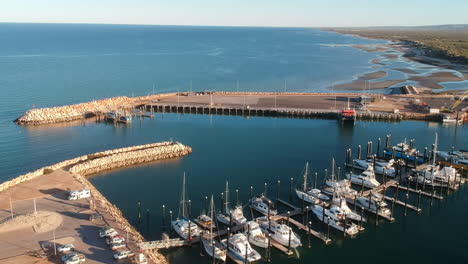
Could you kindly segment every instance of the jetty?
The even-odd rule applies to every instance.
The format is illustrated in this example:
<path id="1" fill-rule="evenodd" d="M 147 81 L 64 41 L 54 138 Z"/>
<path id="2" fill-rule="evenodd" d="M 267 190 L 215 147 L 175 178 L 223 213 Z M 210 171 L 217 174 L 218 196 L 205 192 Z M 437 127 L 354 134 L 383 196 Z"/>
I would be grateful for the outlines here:
<path id="1" fill-rule="evenodd" d="M 336 119 L 350 101 L 350 108 L 356 109 L 356 119 L 362 119 L 388 121 L 412 120 L 443 121 L 443 115 L 429 110 L 442 108 L 445 104 L 451 104 L 452 96 L 442 95 L 395 94 L 391 95 L 352 93 L 304 93 L 282 92 L 214 92 L 207 91 L 203 92 L 185 92 L 158 94 L 136 97 L 129 97 L 123 96 L 64 106 L 31 109 L 14 121 L 21 125 L 40 125 L 94 118 L 98 120 L 106 120 L 106 114 L 113 112 L 125 112 L 135 117 L 153 117 L 157 113 L 178 113 L 255 116 L 298 118 L 313 118 Z M 466 120 L 468 116 L 468 103 L 464 101 L 459 106 L 460 112 L 457 112 L 457 117 L 461 120 Z"/>
<path id="2" fill-rule="evenodd" d="M 38 169 L 38 170 L 17 177 L 0 185 L 0 222 L 4 224 L 13 221 L 17 217 L 30 217 L 32 222 L 37 212 L 45 211 L 58 216 L 57 224 L 43 225 L 42 229 L 30 228 L 27 234 L 20 230 L 8 232 L 4 238 L 9 241 L 8 245 L 0 241 L 0 259 L 21 263 L 23 259 L 30 255 L 32 249 L 39 255 L 45 257 L 55 256 L 53 246 L 56 242 L 64 244 L 78 239 L 75 250 L 84 254 L 86 258 L 92 259 L 91 263 L 108 263 L 108 259 L 115 253 L 109 250 L 104 240 L 99 238 L 97 230 L 103 226 L 113 227 L 120 235 L 126 238 L 126 246 L 135 253 L 140 251 L 138 244 L 146 241 L 144 237 L 130 224 L 119 209 L 109 201 L 88 181 L 87 176 L 107 170 L 159 160 L 182 157 L 191 153 L 193 149 L 178 142 L 168 141 L 104 151 L 82 156 Z M 67 200 L 69 190 L 90 189 L 91 197 L 78 200 Z M 167 263 L 166 258 L 156 250 L 145 250 L 144 253 L 151 263 Z M 92 222 L 88 220 L 88 216 L 94 213 L 99 214 L 103 219 Z M 54 237 L 47 235 L 52 231 L 55 233 Z M 24 240 L 26 234 L 29 239 Z M 82 239 L 84 233 L 86 238 Z"/>

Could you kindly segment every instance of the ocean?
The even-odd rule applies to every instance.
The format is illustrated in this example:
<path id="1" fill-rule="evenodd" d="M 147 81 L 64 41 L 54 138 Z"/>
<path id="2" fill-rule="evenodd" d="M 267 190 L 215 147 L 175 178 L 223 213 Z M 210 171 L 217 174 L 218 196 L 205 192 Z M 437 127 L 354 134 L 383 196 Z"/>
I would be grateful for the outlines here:
<path id="1" fill-rule="evenodd" d="M 386 41 L 370 40 L 305 28 L 247 28 L 103 25 L 29 24 L 0 24 L 0 132 L 0 182 L 53 163 L 90 153 L 127 146 L 173 139 L 193 147 L 193 154 L 181 159 L 159 162 L 103 173 L 90 179 L 110 200 L 120 208 L 132 223 L 136 224 L 136 201 L 142 201 L 142 209 L 150 211 L 150 221 L 144 220 L 139 229 L 149 239 L 159 239 L 163 230 L 161 205 L 177 212 L 182 173 L 186 171 L 189 195 L 193 202 L 192 214 L 200 213 L 204 197 L 214 194 L 219 208 L 219 195 L 224 189 L 225 180 L 229 179 L 233 191 L 238 188 L 240 203 L 246 203 L 250 186 L 258 193 L 262 192 L 265 181 L 269 184 L 269 193 L 274 196 L 277 179 L 281 180 L 280 195 L 287 200 L 290 178 L 298 178 L 306 161 L 310 161 L 312 170 L 320 172 L 329 167 L 332 156 L 343 165 L 345 149 L 356 147 L 392 134 L 394 143 L 415 138 L 417 147 L 422 148 L 433 143 L 435 131 L 439 133 L 439 147 L 443 149 L 468 147 L 468 128 L 464 126 L 446 126 L 436 123 L 405 121 L 395 123 L 359 121 L 354 128 L 343 127 L 334 120 L 319 120 L 178 114 L 157 114 L 155 119 L 135 120 L 129 127 L 91 122 L 32 127 L 14 125 L 13 120 L 30 108 L 56 106 L 121 95 L 132 96 L 156 93 L 192 90 L 331 92 L 330 84 L 351 81 L 357 75 L 375 70 L 370 61 L 383 54 L 366 52 L 351 46 L 355 44 L 382 44 Z M 365 263 L 406 261 L 423 261 L 427 263 L 468 261 L 464 245 L 468 232 L 464 225 L 468 200 L 465 188 L 431 207 L 427 198 L 423 202 L 423 214 L 410 213 L 404 218 L 401 207 L 396 210 L 397 221 L 392 224 L 381 221 L 378 226 L 367 224 L 365 232 L 354 239 L 342 239 L 338 233 L 332 231 L 333 245 L 325 246 L 317 240 L 311 239 L 311 250 L 305 246 L 299 249 L 300 258 L 287 258 L 276 251 L 273 263 L 309 263 L 314 261 L 336 263 L 347 261 Z M 201 256 L 199 246 L 165 251 L 172 263 L 209 263 L 209 258 Z M 312 214 L 316 229 L 322 228 Z M 307 245 L 307 237 L 302 233 L 303 244 Z"/>

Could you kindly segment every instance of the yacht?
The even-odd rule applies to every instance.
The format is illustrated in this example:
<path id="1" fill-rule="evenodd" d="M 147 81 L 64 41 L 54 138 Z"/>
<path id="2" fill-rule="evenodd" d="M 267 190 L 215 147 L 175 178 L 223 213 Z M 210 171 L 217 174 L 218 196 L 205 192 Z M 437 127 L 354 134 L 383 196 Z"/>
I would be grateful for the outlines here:
<path id="1" fill-rule="evenodd" d="M 215 224 L 213 222 L 213 218 L 210 217 L 205 214 L 203 214 L 194 219 L 194 222 L 201 227 L 205 229 L 215 228 Z"/>
<path id="2" fill-rule="evenodd" d="M 348 205 L 345 198 L 339 198 L 335 197 L 332 201 L 332 204 L 336 206 L 342 210 L 346 216 L 346 218 L 355 221 L 361 221 L 365 222 L 367 221 L 364 217 L 357 213 L 351 210 Z"/>
<path id="3" fill-rule="evenodd" d="M 366 170 L 360 174 L 355 174 L 351 172 L 350 173 L 346 173 L 346 177 L 353 183 L 357 185 L 362 185 L 368 188 L 375 188 L 381 185 L 380 184 L 377 180 L 376 180 L 374 171 L 372 166 L 369 166 L 367 170 Z"/>
<path id="4" fill-rule="evenodd" d="M 370 167 L 368 166 L 373 166 L 375 167 L 374 172 L 377 174 L 383 175 L 385 171 L 385 175 L 391 177 L 395 177 L 396 175 L 396 171 L 393 167 L 395 161 L 392 158 L 391 160 L 387 162 L 383 161 L 375 161 L 375 166 L 373 165 L 373 161 L 369 159 L 370 160 L 354 160 L 354 167 L 357 169 L 362 170 L 366 170 Z"/>
<path id="5" fill-rule="evenodd" d="M 383 201 L 383 197 L 381 195 L 377 194 L 372 194 L 371 196 L 367 196 L 365 197 L 361 196 L 357 198 L 358 203 L 367 209 L 375 213 L 376 211 L 381 214 L 386 216 L 390 216 L 391 215 L 391 211 L 387 208 L 386 209 L 387 204 Z"/>
<path id="6" fill-rule="evenodd" d="M 236 260 L 242 261 L 244 263 L 248 263 L 257 261 L 261 259 L 261 255 L 256 251 L 252 248 L 245 235 L 241 233 L 233 234 L 229 239 L 224 239 L 223 242 L 224 246 L 226 246 L 228 250 Z"/>
<path id="7" fill-rule="evenodd" d="M 222 244 L 218 241 L 214 240 L 213 235 L 213 224 L 210 224 L 210 226 L 209 231 L 202 236 L 201 240 L 204 248 L 208 255 L 215 259 L 221 260 L 221 261 L 225 262 L 226 260 L 226 250 Z M 213 196 L 211 196 L 210 207 L 209 209 L 210 213 L 210 217 L 206 216 L 210 219 L 213 219 L 214 211 L 215 211 L 214 206 Z"/>
<path id="8" fill-rule="evenodd" d="M 239 205 L 235 207 L 235 209 L 231 211 L 232 219 L 233 217 L 233 222 L 238 225 L 245 225 L 247 222 L 247 220 L 243 213 L 243 209 L 242 206 Z"/>
<path id="9" fill-rule="evenodd" d="M 271 215 L 277 215 L 277 211 L 274 207 L 274 206 L 273 202 L 269 199 L 262 195 L 250 199 L 250 207 L 255 210 L 264 215 L 270 214 Z"/>
<path id="10" fill-rule="evenodd" d="M 272 239 L 281 244 L 288 247 L 290 242 L 291 248 L 296 248 L 302 245 L 299 236 L 293 232 L 291 228 L 286 225 L 278 223 L 272 220 L 269 221 L 267 217 L 266 216 L 255 219 L 258 224 L 259 223 L 261 229 L 264 232 L 271 235 L 271 239 Z"/>
<path id="11" fill-rule="evenodd" d="M 179 210 L 179 217 L 175 220 L 171 222 L 171 224 L 176 233 L 185 240 L 191 240 L 196 237 L 200 236 L 200 232 L 197 225 L 189 220 L 187 215 L 188 215 L 186 196 L 185 178 L 185 174 L 184 172 L 182 187 L 182 191 Z"/>
<path id="12" fill-rule="evenodd" d="M 263 248 L 267 248 L 269 243 L 269 239 L 261 229 L 258 223 L 254 221 L 248 221 L 247 224 L 247 228 L 244 234 L 248 237 L 248 241 L 252 244 L 259 247 Z"/>
<path id="13" fill-rule="evenodd" d="M 315 205 L 312 211 L 317 217 L 320 220 L 334 228 L 351 236 L 353 236 L 359 233 L 359 227 L 355 224 L 351 222 L 344 224 L 345 216 L 345 212 L 338 207 L 333 204 L 330 209 L 325 209 L 324 207 Z"/>

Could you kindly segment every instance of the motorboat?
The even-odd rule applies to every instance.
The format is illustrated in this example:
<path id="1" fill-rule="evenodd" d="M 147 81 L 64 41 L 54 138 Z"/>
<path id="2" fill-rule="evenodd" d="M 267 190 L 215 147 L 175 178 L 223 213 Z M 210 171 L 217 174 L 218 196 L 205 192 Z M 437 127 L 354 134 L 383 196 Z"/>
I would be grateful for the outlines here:
<path id="1" fill-rule="evenodd" d="M 277 215 L 278 211 L 274 208 L 274 203 L 269 199 L 262 195 L 261 196 L 257 196 L 250 199 L 249 204 L 251 208 L 255 210 L 264 215 L 269 215 L 267 214 L 273 215 Z"/>
<path id="2" fill-rule="evenodd" d="M 213 219 L 206 215 L 207 214 L 202 214 L 194 219 L 194 222 L 201 227 L 205 229 L 215 228 L 215 224 L 213 223 Z"/>
<path id="3" fill-rule="evenodd" d="M 233 217 L 233 222 L 238 225 L 245 225 L 247 221 L 247 220 L 243 213 L 243 209 L 242 206 L 238 205 L 239 206 L 236 206 L 234 210 L 231 211 L 232 219 Z"/>
<path id="4" fill-rule="evenodd" d="M 260 226 L 257 222 L 253 221 L 248 221 L 247 224 L 247 228 L 245 232 L 245 234 L 247 237 L 249 242 L 254 245 L 263 248 L 267 248 L 269 243 L 269 240 L 265 233 L 261 230 Z"/>
<path id="5" fill-rule="evenodd" d="M 266 216 L 255 219 L 257 223 L 259 223 L 261 230 L 266 233 L 271 235 L 271 239 L 272 239 L 281 244 L 287 247 L 296 248 L 302 245 L 299 236 L 289 227 L 287 225 L 278 223 L 270 219 L 270 222 Z"/>
<path id="6" fill-rule="evenodd" d="M 357 200 L 360 205 L 372 212 L 377 212 L 381 214 L 386 216 L 390 216 L 391 215 L 391 211 L 386 207 L 388 205 L 383 201 L 383 197 L 379 194 L 374 194 L 374 193 L 370 196 L 359 196 Z"/>
<path id="7" fill-rule="evenodd" d="M 229 188 L 228 181 L 226 181 L 225 201 L 224 204 L 224 212 L 221 212 L 216 215 L 216 219 L 220 222 L 226 225 L 236 224 L 239 225 L 244 225 L 247 221 L 247 220 L 243 214 L 243 211 L 242 206 L 238 205 L 232 210 L 229 209 Z M 232 220 L 231 222 L 231 218 L 232 216 Z"/>
<path id="8" fill-rule="evenodd" d="M 261 255 L 257 251 L 253 249 L 248 241 L 246 236 L 242 233 L 238 233 L 229 237 L 229 239 L 224 239 L 223 242 L 224 245 L 235 259 L 244 263 L 248 263 L 257 261 L 261 259 Z"/>
<path id="9" fill-rule="evenodd" d="M 212 258 L 220 260 L 224 262 L 226 261 L 226 250 L 224 246 L 218 241 L 214 240 L 213 231 L 213 226 L 214 226 L 211 222 L 210 227 L 208 232 L 203 235 L 201 239 L 203 246 L 205 250 Z M 215 211 L 214 206 L 213 196 L 211 196 L 210 207 L 209 209 L 210 213 L 210 217 L 206 216 L 210 219 L 213 219 L 214 211 Z"/>
<path id="10" fill-rule="evenodd" d="M 345 198 L 339 198 L 335 197 L 332 201 L 332 204 L 336 206 L 342 210 L 346 216 L 346 218 L 355 221 L 361 221 L 366 222 L 367 220 L 361 215 L 351 210 L 348 205 Z"/>
<path id="11" fill-rule="evenodd" d="M 360 174 L 355 174 L 351 172 L 350 173 L 346 173 L 346 177 L 354 184 L 359 185 L 363 185 L 364 187 L 371 188 L 371 189 L 380 186 L 380 183 L 376 180 L 374 171 L 372 166 L 369 166 L 367 170 L 364 171 Z"/>
<path id="12" fill-rule="evenodd" d="M 315 205 L 312 211 L 317 217 L 320 220 L 334 228 L 351 236 L 353 236 L 359 233 L 359 227 L 355 224 L 351 222 L 345 223 L 345 212 L 337 206 L 333 205 L 328 209 L 321 206 Z"/>
<path id="13" fill-rule="evenodd" d="M 325 194 L 332 196 L 332 197 L 337 194 L 342 195 L 353 195 L 357 194 L 357 191 L 353 190 L 351 187 L 351 182 L 347 179 L 338 180 L 335 174 L 335 161 L 336 160 L 332 159 L 332 171 L 331 176 L 325 179 L 325 184 L 322 189 L 322 192 Z"/>
<path id="14" fill-rule="evenodd" d="M 201 234 L 197 225 L 189 220 L 187 215 L 188 215 L 186 196 L 185 177 L 185 172 L 183 178 L 182 191 L 179 209 L 179 217 L 175 220 L 171 222 L 172 227 L 177 234 L 185 240 L 191 240 L 196 237 L 197 237 Z"/>
<path id="15" fill-rule="evenodd" d="M 385 173 L 385 175 L 391 177 L 395 177 L 396 175 L 396 171 L 394 167 L 393 166 L 395 162 L 393 159 L 389 160 L 388 162 L 382 161 L 375 161 L 375 165 L 374 167 L 373 161 L 373 160 L 368 159 L 370 160 L 354 160 L 354 168 L 361 170 L 366 170 L 370 167 L 368 166 L 373 166 L 374 168 L 374 172 L 377 174 L 382 175 Z"/>

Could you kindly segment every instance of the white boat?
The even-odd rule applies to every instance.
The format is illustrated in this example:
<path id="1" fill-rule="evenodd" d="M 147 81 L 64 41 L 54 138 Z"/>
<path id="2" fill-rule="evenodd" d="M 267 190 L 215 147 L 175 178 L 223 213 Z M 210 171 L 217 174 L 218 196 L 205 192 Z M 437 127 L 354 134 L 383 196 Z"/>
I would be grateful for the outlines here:
<path id="1" fill-rule="evenodd" d="M 255 262 L 261 259 L 261 255 L 257 251 L 252 248 L 245 235 L 241 233 L 233 234 L 228 240 L 223 240 L 223 243 L 234 258 L 245 263 Z"/>
<path id="2" fill-rule="evenodd" d="M 309 164 L 307 161 L 303 172 L 303 183 L 302 183 L 300 188 L 296 188 L 295 190 L 296 194 L 299 199 L 312 204 L 318 204 L 322 201 L 320 200 L 327 201 L 331 199 L 326 195 L 321 193 L 322 192 L 318 189 L 312 188 L 311 190 L 308 186 Z"/>
<path id="3" fill-rule="evenodd" d="M 385 175 L 391 177 L 395 177 L 396 175 L 396 171 L 394 167 L 393 169 L 394 162 L 393 158 L 391 160 L 387 162 L 381 161 L 375 161 L 375 167 L 374 172 L 377 174 L 383 175 L 385 172 Z M 373 166 L 373 161 L 371 160 L 354 160 L 354 167 L 357 169 L 362 170 L 366 170 L 370 167 L 368 166 Z"/>
<path id="4" fill-rule="evenodd" d="M 226 189 L 224 193 L 224 208 L 222 212 L 221 212 L 216 215 L 216 219 L 220 222 L 225 225 L 230 225 L 235 223 L 233 222 L 231 222 L 231 211 L 229 208 L 229 185 L 227 180 L 226 182 Z"/>
<path id="5" fill-rule="evenodd" d="M 357 202 L 358 200 L 359 204 L 371 211 L 375 213 L 376 211 L 381 214 L 386 216 L 390 216 L 391 215 L 391 211 L 387 208 L 386 209 L 387 204 L 383 201 L 383 197 L 379 194 L 372 194 L 371 196 L 362 197 L 362 196 L 358 197 Z"/>
<path id="6" fill-rule="evenodd" d="M 325 179 L 325 184 L 323 188 L 322 187 L 322 192 L 333 197 L 335 195 L 353 195 L 357 194 L 357 191 L 353 190 L 351 187 L 351 183 L 348 179 L 344 179 L 340 180 L 336 178 L 335 171 L 335 161 L 333 157 L 332 162 L 332 171 L 330 177 Z"/>
<path id="7" fill-rule="evenodd" d="M 458 120 L 454 117 L 450 115 L 443 115 L 442 120 L 443 123 L 446 124 L 455 124 L 463 120 Z"/>
<path id="8" fill-rule="evenodd" d="M 355 221 L 361 221 L 365 222 L 367 221 L 364 217 L 357 213 L 351 210 L 348 205 L 345 198 L 339 198 L 335 197 L 332 201 L 333 205 L 337 206 L 338 207 L 343 211 L 346 216 L 346 218 Z"/>
<path id="9" fill-rule="evenodd" d="M 272 220 L 269 221 L 267 217 L 264 216 L 256 219 L 256 222 L 259 223 L 261 229 L 264 232 L 271 235 L 271 239 L 272 239 L 283 245 L 287 247 L 290 245 L 291 248 L 296 248 L 302 245 L 299 236 L 293 232 L 291 228 L 286 225 L 278 223 Z"/>
<path id="10" fill-rule="evenodd" d="M 274 205 L 272 201 L 262 195 L 262 196 L 253 197 L 249 202 L 250 207 L 255 210 L 264 215 L 269 215 L 267 214 L 274 215 L 272 216 L 277 215 L 277 211 L 274 207 Z"/>
<path id="11" fill-rule="evenodd" d="M 179 217 L 175 220 L 171 222 L 172 227 L 177 234 L 185 240 L 191 240 L 196 237 L 200 236 L 200 232 L 197 225 L 189 220 L 187 216 L 188 215 L 187 210 L 186 201 L 185 178 L 185 172 L 183 178 L 181 199 L 179 209 Z"/>
<path id="12" fill-rule="evenodd" d="M 321 206 L 315 205 L 312 211 L 317 217 L 320 220 L 334 228 L 351 236 L 353 236 L 359 233 L 359 227 L 355 224 L 351 222 L 344 224 L 345 216 L 345 212 L 338 207 L 333 204 L 330 209 L 325 209 Z"/>
<path id="13" fill-rule="evenodd" d="M 248 241 L 252 244 L 259 247 L 263 248 L 267 248 L 269 243 L 269 239 L 261 229 L 258 223 L 254 221 L 248 221 L 247 224 L 247 228 L 244 234 L 248 237 Z"/>
<path id="14" fill-rule="evenodd" d="M 353 183 L 357 185 L 362 185 L 368 188 L 372 189 L 377 187 L 381 184 L 376 180 L 374 171 L 372 166 L 369 166 L 367 170 L 363 171 L 361 174 L 347 173 L 346 172 L 346 177 Z"/>
<path id="15" fill-rule="evenodd" d="M 226 261 L 226 250 L 220 242 L 213 239 L 213 225 L 210 225 L 210 230 L 201 238 L 205 251 L 213 258 L 221 260 L 224 262 Z M 211 196 L 210 207 L 209 209 L 210 213 L 210 219 L 213 219 L 214 211 L 214 205 L 213 196 Z"/>
<path id="16" fill-rule="evenodd" d="M 231 211 L 232 219 L 233 217 L 233 222 L 238 225 L 245 225 L 247 222 L 247 220 L 243 213 L 243 209 L 242 206 L 239 205 L 235 207 L 235 209 Z"/>

